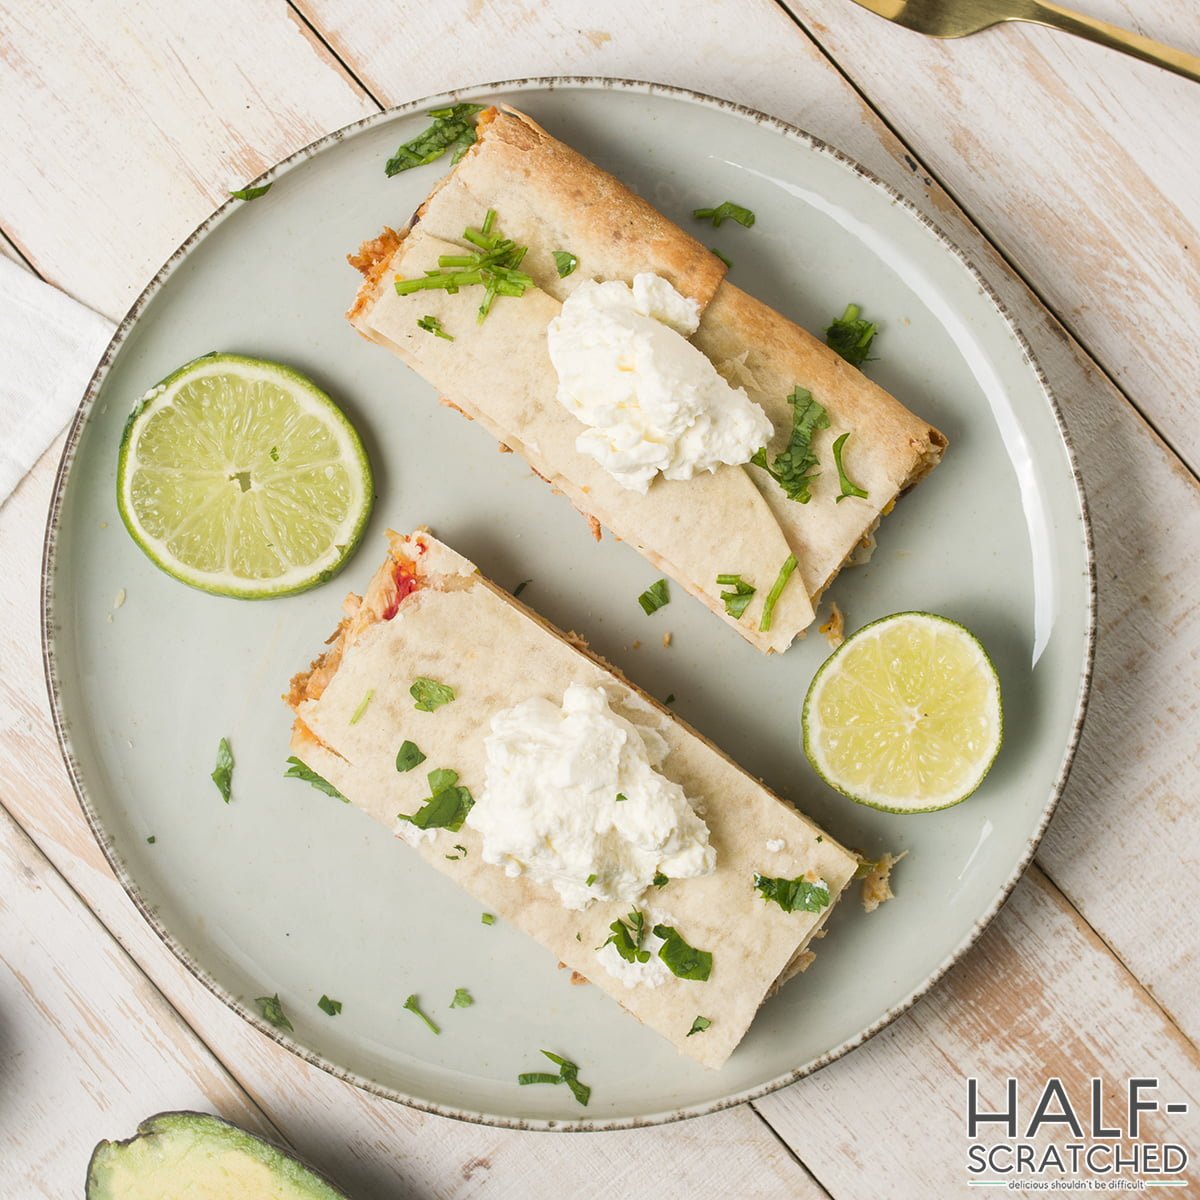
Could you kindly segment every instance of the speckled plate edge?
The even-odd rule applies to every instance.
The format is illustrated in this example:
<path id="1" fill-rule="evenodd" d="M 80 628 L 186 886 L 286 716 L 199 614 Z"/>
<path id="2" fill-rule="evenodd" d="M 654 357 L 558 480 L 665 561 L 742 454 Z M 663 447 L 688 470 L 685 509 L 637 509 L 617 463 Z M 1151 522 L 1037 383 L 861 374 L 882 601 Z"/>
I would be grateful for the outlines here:
<path id="1" fill-rule="evenodd" d="M 668 97 L 731 113 L 769 128 L 839 162 L 915 217 L 968 272 L 1007 326 L 1043 394 L 1067 454 L 1083 531 L 1088 596 L 1084 656 L 1071 733 L 1039 822 L 1008 879 L 971 930 L 921 984 L 869 1026 L 822 1055 L 763 1084 L 716 1101 L 637 1117 L 593 1120 L 518 1119 L 439 1105 L 405 1094 L 343 1068 L 290 1039 L 230 994 L 194 960 L 186 948 L 163 926 L 129 874 L 89 798 L 64 719 L 54 642 L 52 589 L 64 492 L 85 424 L 114 359 L 140 315 L 190 250 L 239 203 L 227 200 L 183 241 L 143 290 L 121 322 L 93 374 L 70 427 L 57 472 L 47 518 L 41 578 L 41 630 L 43 662 L 53 722 L 66 770 L 89 826 L 117 879 L 156 934 L 195 978 L 256 1029 L 311 1064 L 366 1091 L 422 1111 L 469 1122 L 522 1130 L 584 1132 L 641 1128 L 713 1113 L 766 1095 L 815 1072 L 867 1041 L 924 997 L 977 940 L 1006 901 L 1033 858 L 1067 782 L 1085 718 L 1095 653 L 1096 587 L 1093 539 L 1086 498 L 1074 451 L 1055 396 L 1029 344 L 994 289 L 958 246 L 911 202 L 851 158 L 794 125 L 745 106 L 680 87 L 625 79 L 585 76 L 558 76 L 510 80 L 458 89 L 387 109 L 323 136 L 288 157 L 253 181 L 254 185 L 271 182 L 336 142 L 399 116 L 478 97 L 537 89 L 617 90 Z"/>

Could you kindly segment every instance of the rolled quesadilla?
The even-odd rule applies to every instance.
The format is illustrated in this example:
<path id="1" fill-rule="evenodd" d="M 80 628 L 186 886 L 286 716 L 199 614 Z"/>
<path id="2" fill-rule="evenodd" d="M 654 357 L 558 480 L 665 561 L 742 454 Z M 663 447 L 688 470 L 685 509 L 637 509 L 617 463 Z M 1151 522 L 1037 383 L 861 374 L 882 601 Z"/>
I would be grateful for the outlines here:
<path id="1" fill-rule="evenodd" d="M 672 714 L 486 579 L 467 560 L 423 531 L 406 536 L 389 533 L 390 552 L 362 598 L 352 595 L 329 649 L 293 681 L 287 699 L 295 715 L 291 749 L 296 758 L 477 898 L 486 911 L 507 919 L 689 1056 L 707 1067 L 720 1067 L 742 1039 L 763 1000 L 810 961 L 809 945 L 857 868 L 857 859 Z"/>
<path id="2" fill-rule="evenodd" d="M 480 114 L 476 142 L 431 194 L 404 231 L 386 230 L 349 259 L 366 277 L 347 316 L 362 335 L 394 352 L 466 415 L 480 422 L 593 520 L 632 545 L 763 652 L 782 651 L 808 627 L 821 594 L 903 492 L 938 463 L 947 440 L 813 336 L 725 280 L 725 263 L 636 194 L 520 113 L 506 108 Z M 679 440 L 705 444 L 682 468 L 655 428 L 638 440 L 624 423 L 620 372 L 643 370 L 615 355 L 613 398 L 601 396 L 605 378 L 585 321 L 598 310 L 620 325 L 648 318 L 663 343 L 650 388 L 710 397 Z M 482 307 L 478 288 L 445 278 L 496 245 L 512 248 Z M 834 445 L 839 445 L 854 490 L 846 493 L 834 468 Z M 648 485 L 643 464 L 661 450 L 666 463 Z M 585 346 L 572 377 L 564 344 Z M 763 443 L 753 463 L 746 448 L 759 432 Z M 804 439 L 797 443 L 804 405 L 810 403 Z M 661 375 L 666 360 L 679 374 Z"/>

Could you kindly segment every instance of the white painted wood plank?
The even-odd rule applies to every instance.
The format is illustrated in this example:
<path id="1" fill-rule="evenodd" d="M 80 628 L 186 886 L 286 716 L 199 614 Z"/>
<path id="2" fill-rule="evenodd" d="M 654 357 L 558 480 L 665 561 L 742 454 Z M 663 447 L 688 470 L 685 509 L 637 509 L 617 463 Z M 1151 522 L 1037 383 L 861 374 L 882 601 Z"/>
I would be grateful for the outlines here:
<path id="1" fill-rule="evenodd" d="M 1200 708 L 1200 678 L 1194 667 L 1200 641 L 1200 615 L 1192 598 L 1200 592 L 1200 496 L 1194 482 L 1016 277 L 947 194 L 913 168 L 919 164 L 856 95 L 818 49 L 771 0 L 740 0 L 708 4 L 700 21 L 686 0 L 664 0 L 651 15 L 631 2 L 605 7 L 600 38 L 577 39 L 591 6 L 576 0 L 546 10 L 529 3 L 495 9 L 453 0 L 451 19 L 460 33 L 451 69 L 439 49 L 442 30 L 428 14 L 406 22 L 387 21 L 381 0 L 305 0 L 306 9 L 353 71 L 388 105 L 474 78 L 552 69 L 629 76 L 645 75 L 657 62 L 661 80 L 712 92 L 789 119 L 849 153 L 910 198 L 973 258 L 1029 339 L 1064 409 L 1092 506 L 1102 598 L 1096 685 L 1084 742 L 1070 785 L 1039 860 L 1081 911 L 1194 1037 L 1199 1037 L 1200 958 L 1190 945 L 1191 915 L 1198 893 L 1194 846 L 1200 843 L 1200 815 L 1184 801 L 1196 791 L 1196 738 L 1181 736 Z M 1153 861 L 1157 885 L 1134 897 L 1112 885 L 1113 878 L 1139 878 Z M 1047 271 L 1065 256 L 1049 241 L 1038 251 Z M 1178 372 L 1190 369 L 1189 356 L 1176 354 Z M 656 47 L 671 43 L 669 63 Z"/>
<path id="2" fill-rule="evenodd" d="M 1048 1077 L 1059 1076 L 1086 1124 L 1090 1110 L 1090 1079 L 1102 1078 L 1110 1120 L 1124 1112 L 1122 1099 L 1129 1076 L 1160 1078 L 1159 1103 L 1187 1102 L 1191 1109 L 1185 1116 L 1149 1115 L 1142 1129 L 1143 1140 L 1176 1142 L 1192 1149 L 1200 1138 L 1200 1056 L 1099 943 L 1035 867 L 1021 883 L 1004 910 L 942 988 L 860 1050 L 816 1076 L 755 1103 L 837 1200 L 917 1200 L 967 1194 L 966 1079 L 976 1075 L 987 1110 L 1003 1108 L 1006 1078 L 1016 1077 L 1026 1122 Z M 1043 1132 L 1036 1144 L 1068 1141 L 1059 1129 L 1052 1139 Z M 989 1129 L 983 1144 L 998 1142 L 997 1132 Z M 1015 1195 L 1045 1195 L 1021 1189 Z"/>
<path id="3" fill-rule="evenodd" d="M 99 1139 L 131 1136 L 138 1123 L 152 1112 L 173 1109 L 212 1111 L 266 1136 L 278 1137 L 255 1106 L 9 816 L 0 807 L 0 877 L 6 881 L 0 897 L 0 1095 L 4 1116 L 0 1123 L 0 1191 L 16 1200 L 81 1196 L 90 1151 Z"/>
<path id="4" fill-rule="evenodd" d="M 787 0 L 788 5 L 924 163 L 1010 258 L 1050 306 L 1195 470 L 1200 467 L 1200 430 L 1194 418 L 1195 375 L 1188 351 L 1200 302 L 1200 164 L 1195 132 L 1200 123 L 1200 86 L 1074 37 L 1027 25 L 1010 24 L 964 40 L 938 41 L 892 25 L 846 0 Z M 1200 19 L 1195 5 L 1168 0 L 1079 0 L 1074 6 L 1200 55 Z"/>
<path id="5" fill-rule="evenodd" d="M 246 4 L 238 0 L 207 0 L 202 6 L 91 0 L 87 4 L 54 3 L 0 6 L 0 152 L 5 174 L 0 224 L 43 277 L 114 320 L 120 317 L 151 274 L 232 189 L 327 131 L 376 109 L 285 4 Z"/>

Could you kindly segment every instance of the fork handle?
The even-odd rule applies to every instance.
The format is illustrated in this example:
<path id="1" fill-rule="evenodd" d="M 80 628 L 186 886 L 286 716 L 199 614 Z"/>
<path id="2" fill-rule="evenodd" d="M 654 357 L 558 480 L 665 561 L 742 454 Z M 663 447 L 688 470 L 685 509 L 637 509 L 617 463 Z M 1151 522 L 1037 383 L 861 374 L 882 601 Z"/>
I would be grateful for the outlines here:
<path id="1" fill-rule="evenodd" d="M 1021 19 L 1067 32 L 1154 64 L 1196 82 L 1200 82 L 1200 58 L 1111 24 L 1061 7 L 1049 0 L 1034 3 L 1032 14 Z"/>

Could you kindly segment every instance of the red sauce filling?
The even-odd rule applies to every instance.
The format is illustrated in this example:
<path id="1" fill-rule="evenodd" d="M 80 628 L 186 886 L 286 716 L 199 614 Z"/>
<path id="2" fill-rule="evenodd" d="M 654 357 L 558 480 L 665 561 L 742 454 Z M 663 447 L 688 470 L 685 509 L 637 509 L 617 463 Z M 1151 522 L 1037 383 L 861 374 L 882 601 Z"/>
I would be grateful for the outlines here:
<path id="1" fill-rule="evenodd" d="M 395 589 L 395 594 L 381 615 L 383 620 L 387 621 L 394 618 L 402 601 L 419 587 L 414 565 L 410 560 L 401 558 L 397 561 L 393 570 L 393 578 Z"/>

